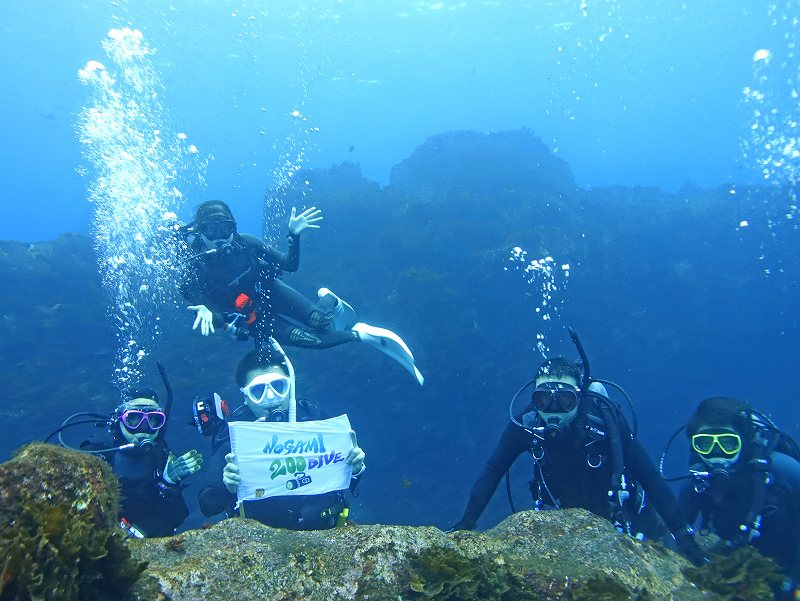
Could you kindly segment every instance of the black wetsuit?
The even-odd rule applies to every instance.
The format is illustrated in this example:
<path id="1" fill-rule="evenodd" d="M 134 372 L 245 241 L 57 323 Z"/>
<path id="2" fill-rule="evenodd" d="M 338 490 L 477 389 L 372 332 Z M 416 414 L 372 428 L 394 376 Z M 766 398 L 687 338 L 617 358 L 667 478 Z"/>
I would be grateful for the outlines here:
<path id="1" fill-rule="evenodd" d="M 295 530 L 314 530 L 329 529 L 335 527 L 342 511 L 348 506 L 345 491 L 336 491 L 315 495 L 278 496 L 260 500 L 244 501 L 239 509 L 235 511 L 236 496 L 228 491 L 222 481 L 222 474 L 226 463 L 225 456 L 231 452 L 231 447 L 228 429 L 226 425 L 213 440 L 213 454 L 209 471 L 209 477 L 214 479 L 212 483 L 201 490 L 199 496 L 200 510 L 207 516 L 212 516 L 225 511 L 229 516 L 242 515 L 273 527 Z M 307 421 L 325 419 L 315 403 L 302 399 L 297 400 L 297 421 Z M 256 417 L 246 406 L 242 406 L 233 413 L 229 421 L 256 421 Z M 358 477 L 354 477 L 350 490 L 354 490 Z"/>
<path id="2" fill-rule="evenodd" d="M 800 462 L 782 453 L 774 452 L 770 456 L 769 467 L 770 483 L 765 487 L 762 507 L 754 509 L 762 515 L 760 535 L 752 540 L 751 544 L 760 552 L 775 559 L 796 583 L 800 577 Z M 749 464 L 745 463 L 727 478 L 713 478 L 707 481 L 707 488 L 699 487 L 702 492 L 697 492 L 694 481 L 682 486 L 679 498 L 683 516 L 688 523 L 693 523 L 700 519 L 701 531 L 711 531 L 732 544 L 740 544 L 740 525 L 746 521 L 748 513 L 753 507 L 759 485 L 757 481 L 763 482 L 764 471 L 754 474 Z"/>
<path id="3" fill-rule="evenodd" d="M 567 432 L 556 438 L 540 440 L 526 430 L 512 422 L 508 423 L 497 445 L 473 487 L 464 514 L 456 525 L 455 529 L 472 529 L 494 493 L 501 478 L 522 453 L 529 452 L 539 458 L 534 464 L 534 477 L 531 483 L 531 491 L 541 502 L 541 509 L 566 508 L 582 508 L 612 521 L 612 506 L 609 500 L 612 476 L 610 437 L 602 419 L 592 414 L 580 413 Z M 673 533 L 685 526 L 679 518 L 676 498 L 639 442 L 633 439 L 625 423 L 619 423 L 624 469 L 630 494 L 626 507 L 627 518 L 632 521 L 633 532 L 641 532 L 650 538 L 661 538 L 664 534 L 664 524 Z M 526 419 L 540 420 L 530 404 L 516 419 L 524 424 L 522 415 L 527 415 Z M 646 493 L 644 509 L 640 511 L 642 493 Z M 543 425 L 533 421 L 533 426 Z"/>
<path id="4" fill-rule="evenodd" d="M 248 234 L 234 234 L 234 239 L 228 248 L 211 254 L 200 254 L 206 249 L 197 241 L 189 247 L 194 258 L 186 260 L 181 292 L 190 303 L 206 305 L 215 315 L 215 327 L 235 320 L 239 338 L 254 337 L 257 350 L 273 335 L 281 344 L 317 348 L 325 348 L 356 340 L 353 333 L 317 328 L 312 323 L 314 314 L 321 315 L 331 311 L 313 303 L 282 281 L 279 277 L 283 271 L 294 272 L 299 268 L 300 252 L 299 236 L 287 235 L 288 250 L 285 254 L 256 237 Z"/>
<path id="5" fill-rule="evenodd" d="M 189 513 L 179 484 L 170 484 L 163 479 L 162 471 L 167 461 L 168 451 L 162 442 L 157 440 L 154 446 L 148 450 L 136 448 L 97 454 L 111 466 L 120 483 L 122 500 L 120 517 L 134 525 L 144 534 L 149 537 L 171 536 L 183 522 Z M 113 448 L 127 443 L 120 435 L 109 434 L 95 436 L 81 444 L 81 448 L 87 450 Z"/>

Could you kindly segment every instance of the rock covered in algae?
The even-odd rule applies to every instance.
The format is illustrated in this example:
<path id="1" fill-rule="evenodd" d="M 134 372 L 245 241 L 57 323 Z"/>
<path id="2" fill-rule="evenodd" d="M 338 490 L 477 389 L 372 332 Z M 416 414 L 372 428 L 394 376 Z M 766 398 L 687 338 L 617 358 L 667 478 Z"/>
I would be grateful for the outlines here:
<path id="1" fill-rule="evenodd" d="M 639 542 L 616 532 L 607 521 L 579 509 L 556 512 L 524 512 L 511 516 L 494 529 L 481 533 L 467 532 L 445 533 L 433 527 L 381 526 L 356 526 L 328 531 L 296 532 L 274 529 L 246 519 L 228 519 L 206 530 L 188 532 L 171 539 L 130 541 L 134 558 L 150 563 L 134 592 L 138 599 L 168 598 L 174 601 L 251 599 L 358 600 L 413 599 L 487 600 L 582 599 L 606 600 L 651 599 L 709 599 L 681 574 L 688 564 L 681 558 L 659 546 Z"/>
<path id="2" fill-rule="evenodd" d="M 119 505 L 119 486 L 107 463 L 94 456 L 44 444 L 32 444 L 23 448 L 9 461 L 0 466 L 0 600 L 35 599 L 39 600 L 122 599 L 143 568 L 132 561 L 116 522 Z"/>
<path id="3" fill-rule="evenodd" d="M 686 570 L 687 577 L 703 588 L 716 594 L 719 598 L 737 601 L 750 601 L 771 600 L 774 592 L 785 579 L 777 563 L 773 559 L 760 555 L 752 546 L 744 546 L 728 554 L 713 555 L 710 564 L 697 568 L 692 567 Z"/>
<path id="4" fill-rule="evenodd" d="M 331 531 L 297 532 L 274 529 L 246 519 L 228 519 L 210 528 L 161 539 L 123 541 L 115 522 L 119 501 L 117 482 L 106 464 L 93 456 L 37 443 L 26 447 L 0 469 L 0 601 L 28 599 L 55 600 L 151 599 L 237 601 L 244 599 L 362 600 L 407 599 L 524 601 L 538 599 L 580 601 L 760 599 L 769 594 L 778 574 L 768 562 L 745 552 L 743 560 L 728 557 L 695 571 L 682 559 L 658 545 L 642 543 L 616 532 L 607 521 L 580 510 L 515 514 L 485 533 L 461 532 L 446 534 L 432 527 L 356 526 Z M 707 590 L 700 591 L 684 574 Z"/>

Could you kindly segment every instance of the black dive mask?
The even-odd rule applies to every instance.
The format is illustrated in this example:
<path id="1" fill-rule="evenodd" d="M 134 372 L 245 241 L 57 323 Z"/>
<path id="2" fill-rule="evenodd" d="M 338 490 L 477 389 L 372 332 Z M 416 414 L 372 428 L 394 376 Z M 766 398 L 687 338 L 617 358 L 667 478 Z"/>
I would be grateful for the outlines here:
<path id="1" fill-rule="evenodd" d="M 197 229 L 204 238 L 210 241 L 215 241 L 224 240 L 232 237 L 236 230 L 235 222 L 231 220 L 215 220 L 205 222 L 198 225 Z"/>
<path id="2" fill-rule="evenodd" d="M 195 225 L 193 230 L 199 240 L 207 252 L 212 252 L 224 255 L 230 255 L 234 249 L 233 243 L 236 232 L 236 223 L 232 220 L 225 219 L 208 221 Z"/>
<path id="3" fill-rule="evenodd" d="M 537 411 L 541 413 L 568 413 L 573 411 L 578 405 L 580 398 L 580 390 L 577 388 L 568 384 L 560 382 L 546 382 L 537 386 L 532 393 L 532 402 Z"/>

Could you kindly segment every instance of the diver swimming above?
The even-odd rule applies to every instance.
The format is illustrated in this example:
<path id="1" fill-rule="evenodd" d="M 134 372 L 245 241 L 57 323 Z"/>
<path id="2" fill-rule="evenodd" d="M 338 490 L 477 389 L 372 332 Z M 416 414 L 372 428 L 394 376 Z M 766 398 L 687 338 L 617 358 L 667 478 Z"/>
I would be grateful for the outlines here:
<path id="1" fill-rule="evenodd" d="M 271 336 L 287 346 L 324 349 L 352 342 L 362 342 L 373 346 L 399 363 L 422 385 L 425 380 L 415 365 L 413 355 L 399 336 L 392 331 L 357 321 L 355 312 L 350 305 L 326 288 L 319 288 L 317 302 L 312 302 L 280 279 L 283 271 L 294 272 L 299 268 L 300 236 L 304 230 L 320 228 L 321 210 L 311 207 L 299 213 L 293 207 L 288 223 L 287 252 L 283 253 L 255 236 L 238 232 L 236 222 L 227 204 L 218 200 L 211 200 L 198 205 L 192 222 L 180 229 L 186 241 L 189 256 L 182 261 L 183 273 L 181 293 L 192 304 L 187 308 L 195 313 L 194 328 L 206 337 L 220 329 L 241 340 L 253 337 L 258 355 L 269 355 L 268 341 Z"/>

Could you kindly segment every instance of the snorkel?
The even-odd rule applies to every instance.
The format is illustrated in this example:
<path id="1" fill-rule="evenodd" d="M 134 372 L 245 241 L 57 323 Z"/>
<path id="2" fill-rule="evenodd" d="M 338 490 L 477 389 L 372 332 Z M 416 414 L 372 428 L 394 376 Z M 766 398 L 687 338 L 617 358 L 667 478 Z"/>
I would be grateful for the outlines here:
<path id="1" fill-rule="evenodd" d="M 296 385 L 295 372 L 292 364 L 288 356 L 278 342 L 272 337 L 270 337 L 270 343 L 274 350 L 282 356 L 283 362 L 287 369 L 291 384 L 289 394 L 288 418 L 288 422 L 295 422 L 297 421 L 296 417 L 297 413 L 296 393 L 295 389 Z"/>
<path id="2" fill-rule="evenodd" d="M 581 359 L 582 365 L 582 378 L 581 387 L 584 392 L 588 391 L 591 381 L 589 360 L 584 348 L 576 332 L 572 327 L 568 327 L 568 332 L 573 343 Z"/>
<path id="3" fill-rule="evenodd" d="M 519 388 L 513 396 L 509 406 L 509 414 L 512 422 L 530 433 L 541 440 L 544 440 L 547 426 L 533 426 L 533 424 L 521 423 L 515 418 L 513 408 L 515 403 L 524 390 L 536 382 L 537 377 L 534 377 Z M 589 364 L 588 359 L 581 343 L 573 329 L 569 326 L 568 331 L 583 363 L 582 377 L 580 384 L 582 395 L 586 392 L 590 383 Z M 526 414 L 523 418 L 523 422 L 527 422 Z"/>
<path id="4" fill-rule="evenodd" d="M 157 368 L 161 377 L 166 393 L 166 401 L 163 408 L 166 418 L 165 424 L 161 429 L 158 435 L 164 440 L 167 427 L 169 422 L 169 418 L 173 403 L 173 391 L 164 367 L 160 362 L 156 362 Z"/>
<path id="5" fill-rule="evenodd" d="M 610 403 L 609 399 L 594 391 L 590 390 L 591 384 L 595 382 L 611 387 L 619 391 L 626 402 L 630 411 L 632 419 L 632 425 L 631 432 L 634 439 L 638 436 L 638 417 L 634 408 L 631 398 L 621 386 L 610 380 L 595 378 L 594 380 L 590 375 L 590 366 L 587 354 L 577 334 L 573 328 L 569 327 L 568 329 L 570 337 L 578 352 L 582 362 L 583 370 L 582 386 L 584 395 L 589 396 L 601 401 L 601 405 L 609 404 L 619 412 L 619 408 Z"/>

